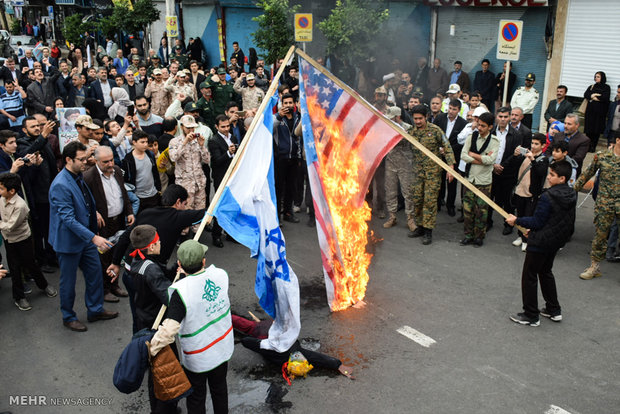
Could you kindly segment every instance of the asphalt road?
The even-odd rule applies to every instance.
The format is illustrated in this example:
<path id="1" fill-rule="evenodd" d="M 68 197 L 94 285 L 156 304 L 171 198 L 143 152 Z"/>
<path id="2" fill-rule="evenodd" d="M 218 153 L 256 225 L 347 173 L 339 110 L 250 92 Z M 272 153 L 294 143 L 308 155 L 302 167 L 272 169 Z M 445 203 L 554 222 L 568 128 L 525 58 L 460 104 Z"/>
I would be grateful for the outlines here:
<path id="1" fill-rule="evenodd" d="M 516 236 L 501 236 L 501 224 L 492 229 L 481 249 L 459 246 L 463 226 L 441 211 L 432 246 L 423 246 L 419 239 L 408 239 L 403 212 L 399 213 L 399 226 L 387 230 L 381 227 L 382 221 L 374 218 L 371 226 L 379 240 L 370 247 L 374 253 L 365 306 L 331 314 L 327 306 L 316 233 L 303 222 L 284 225 L 288 257 L 300 280 L 302 311 L 302 339 L 355 367 L 355 382 L 333 372 L 313 369 L 306 379 L 295 379 L 291 387 L 285 384 L 278 367 L 267 365 L 262 358 L 237 344 L 228 372 L 231 413 L 528 413 L 620 413 L 620 351 L 618 346 L 620 335 L 620 265 L 602 263 L 603 277 L 586 282 L 577 277 L 589 263 L 588 251 L 593 231 L 593 204 L 590 198 L 578 212 L 576 231 L 572 241 L 558 254 L 554 268 L 564 319 L 560 324 L 542 318 L 540 327 L 519 326 L 507 318 L 521 309 L 520 277 L 524 254 L 510 243 Z M 128 396 L 117 392 L 112 383 L 112 374 L 117 358 L 131 336 L 131 319 L 127 299 L 105 307 L 122 312 L 118 319 L 89 324 L 87 333 L 73 333 L 62 326 L 58 298 L 49 299 L 37 291 L 28 296 L 34 309 L 23 313 L 13 305 L 9 280 L 0 281 L 1 348 L 0 409 L 18 413 L 149 413 L 146 388 Z M 210 248 L 207 261 L 227 270 L 231 281 L 230 296 L 235 313 L 262 315 L 253 292 L 255 264 L 245 247 L 228 242 L 224 249 Z M 15 406 L 15 396 L 45 396 L 46 406 Z M 77 316 L 86 321 L 82 282 L 78 283 L 76 306 Z M 74 398 L 76 403 L 100 405 L 50 405 L 56 397 Z M 57 287 L 57 273 L 48 278 Z"/>

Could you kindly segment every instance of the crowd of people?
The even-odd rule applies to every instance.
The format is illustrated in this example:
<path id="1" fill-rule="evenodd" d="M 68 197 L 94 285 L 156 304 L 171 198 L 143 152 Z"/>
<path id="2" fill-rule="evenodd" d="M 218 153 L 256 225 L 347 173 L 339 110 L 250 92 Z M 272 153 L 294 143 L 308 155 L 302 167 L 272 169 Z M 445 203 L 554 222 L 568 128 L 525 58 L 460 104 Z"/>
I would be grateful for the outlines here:
<path id="1" fill-rule="evenodd" d="M 165 37 L 159 49 L 143 52 L 138 41 L 120 48 L 111 37 L 103 47 L 72 46 L 64 58 L 55 44 L 42 47 L 39 59 L 28 49 L 22 58 L 8 57 L 0 70 L 3 87 L 0 93 L 0 229 L 5 243 L 15 305 L 22 311 L 29 310 L 29 278 L 49 297 L 59 295 L 63 324 L 72 331 L 87 331 L 74 310 L 77 270 L 81 268 L 86 284 L 85 300 L 88 322 L 117 318 L 118 313 L 104 309 L 104 304 L 129 296 L 135 332 L 152 326 L 161 305 L 171 305 L 168 317 L 154 341 L 153 354 L 178 333 L 190 337 L 195 327 L 217 320 L 200 344 L 228 335 L 231 326 L 255 328 L 228 316 L 227 275 L 220 269 L 204 266 L 205 245 L 187 244 L 178 253 L 179 263 L 167 263 L 180 239 L 191 238 L 211 199 L 211 189 L 219 186 L 270 85 L 271 73 L 251 48 L 248 60 L 236 41 L 229 63 L 210 68 L 204 66 L 198 38 L 186 48 L 179 40 L 170 52 Z M 580 120 L 566 100 L 567 87 L 559 86 L 544 115 L 549 124 L 549 133 L 532 133 L 532 113 L 539 98 L 533 73 L 527 73 L 521 86 L 502 104 L 506 71 L 493 75 L 487 59 L 471 81 L 458 60 L 448 75 L 437 58 L 430 69 L 422 58 L 411 75 L 399 70 L 384 76 L 382 84 L 374 89 L 374 106 L 470 182 L 477 191 L 461 186 L 459 222 L 464 224 L 463 246 L 481 247 L 493 221 L 493 212 L 479 194 L 484 194 L 511 215 L 503 224 L 503 235 L 512 235 L 515 224 L 524 229 L 511 244 L 528 252 L 524 269 L 524 312 L 514 317 L 515 322 L 537 325 L 539 314 L 559 322 L 561 313 L 551 270 L 556 252 L 570 239 L 574 222 L 576 194 L 596 174 L 598 192 L 590 267 L 581 274 L 582 280 L 600 276 L 601 260 L 618 261 L 617 238 L 620 166 L 620 98 L 607 110 L 604 73 L 597 73 L 596 83 L 587 90 L 586 133 L 579 132 Z M 397 224 L 397 211 L 404 206 L 410 238 L 420 237 L 424 245 L 431 244 L 438 212 L 444 205 L 449 216 L 456 217 L 459 188 L 456 179 L 404 139 L 393 148 L 377 170 L 368 199 L 387 229 Z M 277 89 L 279 100 L 274 113 L 273 148 L 278 209 L 282 222 L 299 223 L 298 213 L 307 212 L 309 226 L 316 225 L 307 177 L 300 126 L 298 69 L 288 65 Z M 225 377 L 231 343 L 225 341 L 209 352 L 216 365 L 199 356 L 186 358 L 193 385 L 219 383 Z M 210 279 L 212 294 L 223 299 L 210 305 L 208 318 L 186 305 L 200 300 L 190 285 L 203 282 Z M 590 166 L 583 168 L 584 158 L 603 132 L 608 138 L 609 148 L 596 154 Z M 223 248 L 226 237 L 215 219 L 210 228 L 212 246 Z M 171 285 L 178 264 L 188 274 L 202 276 Z M 214 386 L 214 405 L 224 412 L 225 390 Z M 536 301 L 537 277 L 545 294 L 546 307 L 539 312 Z M 44 275 L 60 268 L 59 290 L 50 285 Z M 61 142 L 63 127 L 78 133 L 74 140 Z M 203 385 L 192 403 L 203 407 L 206 390 Z M 196 340 L 181 340 L 181 348 L 198 346 Z M 326 364 L 348 374 L 338 360 Z M 517 79 L 511 72 L 508 80 L 510 92 Z M 161 404 L 150 393 L 153 411 Z M 69 108 L 59 120 L 57 108 Z M 566 231 L 553 240 L 558 228 Z M 130 263 L 123 273 L 121 263 Z"/>

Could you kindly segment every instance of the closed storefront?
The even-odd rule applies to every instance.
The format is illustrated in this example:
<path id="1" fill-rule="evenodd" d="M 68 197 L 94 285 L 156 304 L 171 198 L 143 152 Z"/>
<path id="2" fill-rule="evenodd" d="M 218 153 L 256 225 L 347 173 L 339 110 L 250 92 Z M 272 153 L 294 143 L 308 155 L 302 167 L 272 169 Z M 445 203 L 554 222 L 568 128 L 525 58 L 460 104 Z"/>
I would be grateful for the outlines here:
<path id="1" fill-rule="evenodd" d="M 453 65 L 456 60 L 462 61 L 464 71 L 469 74 L 472 87 L 476 71 L 481 70 L 482 59 L 488 59 L 491 64 L 489 70 L 495 74 L 502 72 L 504 62 L 496 59 L 499 20 L 523 20 L 522 40 L 519 61 L 513 62 L 513 71 L 517 77 L 513 91 L 524 84 L 525 75 L 531 72 L 536 74 L 536 83 L 534 87 L 540 92 L 540 98 L 534 112 L 534 129 L 536 129 L 541 115 L 542 101 L 542 92 L 544 85 L 547 53 L 544 41 L 546 25 L 549 9 L 544 1 L 523 4 L 537 7 L 519 7 L 503 6 L 501 2 L 495 2 L 496 7 L 473 7 L 477 4 L 491 4 L 491 2 L 473 2 L 461 1 L 452 6 L 433 7 L 436 14 L 436 33 L 435 56 L 441 59 L 443 68 L 449 73 L 453 70 Z M 428 5 L 437 5 L 439 2 L 427 1 Z M 449 0 L 440 3 L 449 4 Z M 462 3 L 466 6 L 457 6 Z"/>
<path id="2" fill-rule="evenodd" d="M 620 47 L 615 39 L 620 39 L 620 25 L 618 21 L 620 14 L 620 1 L 612 0 L 569 0 L 565 27 L 556 27 L 556 31 L 565 30 L 560 83 L 568 87 L 568 95 L 582 97 L 584 92 L 593 82 L 595 72 L 602 71 L 606 73 L 608 86 L 609 84 L 613 92 L 620 83 L 620 72 L 619 68 L 620 56 Z M 612 98 L 616 95 L 612 93 Z"/>

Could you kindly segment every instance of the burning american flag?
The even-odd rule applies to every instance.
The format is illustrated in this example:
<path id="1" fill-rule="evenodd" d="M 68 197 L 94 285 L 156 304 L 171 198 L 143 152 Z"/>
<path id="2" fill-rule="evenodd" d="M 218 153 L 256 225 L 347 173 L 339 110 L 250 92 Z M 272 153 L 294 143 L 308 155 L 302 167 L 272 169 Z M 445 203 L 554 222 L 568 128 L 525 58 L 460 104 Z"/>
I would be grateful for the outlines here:
<path id="1" fill-rule="evenodd" d="M 339 86 L 333 76 L 313 62 L 299 56 L 300 88 L 300 99 L 304 144 L 309 177 L 315 210 L 316 221 L 329 306 L 333 311 L 342 310 L 364 299 L 369 276 L 367 271 L 372 255 L 365 250 L 368 240 L 368 222 L 371 217 L 371 209 L 364 200 L 369 185 L 376 169 L 383 158 L 399 141 L 402 137 L 380 117 L 363 98 L 349 88 Z"/>

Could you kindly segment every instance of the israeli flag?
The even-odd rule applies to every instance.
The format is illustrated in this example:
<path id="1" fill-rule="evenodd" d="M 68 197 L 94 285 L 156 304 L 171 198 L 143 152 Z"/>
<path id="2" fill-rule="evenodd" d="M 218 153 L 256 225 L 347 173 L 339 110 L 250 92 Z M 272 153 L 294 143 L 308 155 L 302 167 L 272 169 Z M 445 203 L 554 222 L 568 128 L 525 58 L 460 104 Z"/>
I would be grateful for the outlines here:
<path id="1" fill-rule="evenodd" d="M 271 98 L 260 118 L 252 135 L 245 138 L 248 142 L 214 210 L 214 215 L 222 228 L 236 240 L 249 248 L 252 257 L 258 259 L 255 284 L 255 292 L 263 309 L 274 319 L 267 338 L 261 342 L 261 348 L 282 352 L 287 351 L 297 339 L 300 331 L 299 288 L 297 277 L 293 270 L 287 263 L 284 237 L 279 226 L 274 180 L 273 149 L 273 108 L 277 101 L 277 96 Z"/>

